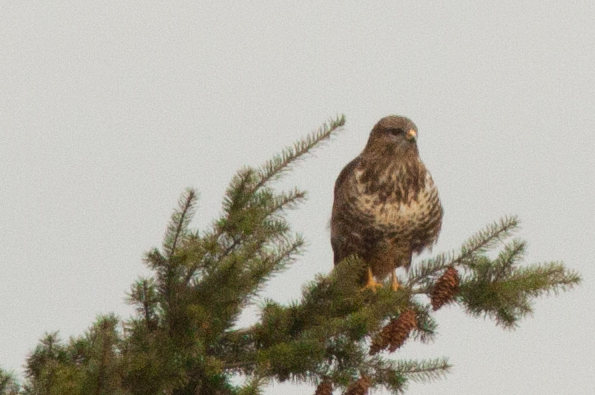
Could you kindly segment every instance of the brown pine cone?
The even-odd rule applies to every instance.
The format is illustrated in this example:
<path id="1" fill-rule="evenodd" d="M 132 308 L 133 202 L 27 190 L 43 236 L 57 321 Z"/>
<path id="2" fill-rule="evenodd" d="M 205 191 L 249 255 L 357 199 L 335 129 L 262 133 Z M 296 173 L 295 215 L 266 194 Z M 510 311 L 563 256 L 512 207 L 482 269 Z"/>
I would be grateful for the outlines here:
<path id="1" fill-rule="evenodd" d="M 314 395 L 332 395 L 332 383 L 329 381 L 322 381 L 318 386 L 316 390 Z"/>
<path id="2" fill-rule="evenodd" d="M 431 302 L 434 312 L 444 305 L 451 302 L 459 291 L 459 276 L 457 271 L 454 267 L 450 267 L 438 280 L 435 285 L 431 297 Z"/>
<path id="3" fill-rule="evenodd" d="M 356 382 L 349 386 L 347 390 L 344 395 L 366 395 L 371 384 L 370 380 L 367 376 L 363 375 Z"/>
<path id="4" fill-rule="evenodd" d="M 417 327 L 416 313 L 410 309 L 403 312 L 399 317 L 390 321 L 373 340 L 370 349 L 370 354 L 373 355 L 384 349 L 388 348 L 390 352 L 393 352 L 404 344 L 411 331 Z"/>

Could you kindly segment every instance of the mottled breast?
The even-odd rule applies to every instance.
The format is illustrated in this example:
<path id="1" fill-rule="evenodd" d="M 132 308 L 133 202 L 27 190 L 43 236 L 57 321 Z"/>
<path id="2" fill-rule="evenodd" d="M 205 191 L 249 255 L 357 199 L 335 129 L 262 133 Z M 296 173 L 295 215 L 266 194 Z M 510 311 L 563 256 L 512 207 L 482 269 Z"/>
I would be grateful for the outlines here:
<path id="1" fill-rule="evenodd" d="M 390 165 L 383 169 L 376 169 L 375 176 L 370 178 L 365 167 L 359 167 L 355 169 L 354 186 L 356 190 L 357 201 L 356 205 L 363 215 L 374 220 L 372 226 L 386 233 L 411 237 L 413 244 L 431 244 L 436 241 L 441 226 L 442 214 L 442 209 L 437 190 L 430 174 L 426 169 L 422 162 L 418 160 L 414 163 Z"/>

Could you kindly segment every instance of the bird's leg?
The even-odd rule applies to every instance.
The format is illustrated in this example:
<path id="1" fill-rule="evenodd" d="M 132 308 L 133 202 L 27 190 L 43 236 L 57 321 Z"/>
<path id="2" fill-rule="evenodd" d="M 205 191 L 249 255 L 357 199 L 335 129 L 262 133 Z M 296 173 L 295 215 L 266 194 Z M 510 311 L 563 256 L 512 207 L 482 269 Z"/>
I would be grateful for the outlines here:
<path id="1" fill-rule="evenodd" d="M 368 267 L 367 276 L 367 280 L 366 284 L 363 288 L 363 289 L 370 288 L 374 293 L 376 290 L 376 288 L 381 288 L 382 284 L 375 281 L 372 271 L 371 267 Z"/>
<path id="2" fill-rule="evenodd" d="M 392 271 L 391 274 L 391 287 L 393 291 L 397 291 L 399 287 L 399 283 L 397 279 L 395 271 Z"/>

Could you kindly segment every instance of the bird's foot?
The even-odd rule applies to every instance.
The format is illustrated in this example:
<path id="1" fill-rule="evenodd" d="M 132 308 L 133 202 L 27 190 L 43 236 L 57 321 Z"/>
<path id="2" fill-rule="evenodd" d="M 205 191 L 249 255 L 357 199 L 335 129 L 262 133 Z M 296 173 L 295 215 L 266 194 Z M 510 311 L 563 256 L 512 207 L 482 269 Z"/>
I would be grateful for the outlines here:
<path id="1" fill-rule="evenodd" d="M 397 291 L 400 285 L 394 272 L 391 275 L 391 288 L 393 291 Z"/>
<path id="2" fill-rule="evenodd" d="M 366 285 L 361 290 L 370 289 L 375 293 L 378 288 L 382 288 L 383 285 L 373 280 L 372 281 L 368 281 Z"/>
<path id="3" fill-rule="evenodd" d="M 362 289 L 362 291 L 366 289 L 370 289 L 374 292 L 376 292 L 376 289 L 382 287 L 381 283 L 375 281 L 371 268 L 368 268 L 367 279 L 367 281 L 365 285 Z"/>

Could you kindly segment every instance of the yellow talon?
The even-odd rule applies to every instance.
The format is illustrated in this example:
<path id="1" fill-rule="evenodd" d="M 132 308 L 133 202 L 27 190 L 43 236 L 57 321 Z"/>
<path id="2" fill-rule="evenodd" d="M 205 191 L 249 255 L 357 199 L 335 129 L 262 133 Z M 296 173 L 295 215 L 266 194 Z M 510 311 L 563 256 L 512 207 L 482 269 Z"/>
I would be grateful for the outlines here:
<path id="1" fill-rule="evenodd" d="M 395 273 L 393 272 L 391 272 L 391 287 L 393 291 L 397 291 L 399 287 L 400 286 Z"/>
<path id="2" fill-rule="evenodd" d="M 365 289 L 369 288 L 374 292 L 376 292 L 376 289 L 382 287 L 382 284 L 375 281 L 372 271 L 370 267 L 368 267 L 367 277 L 367 281 L 365 286 L 362 288 Z"/>

